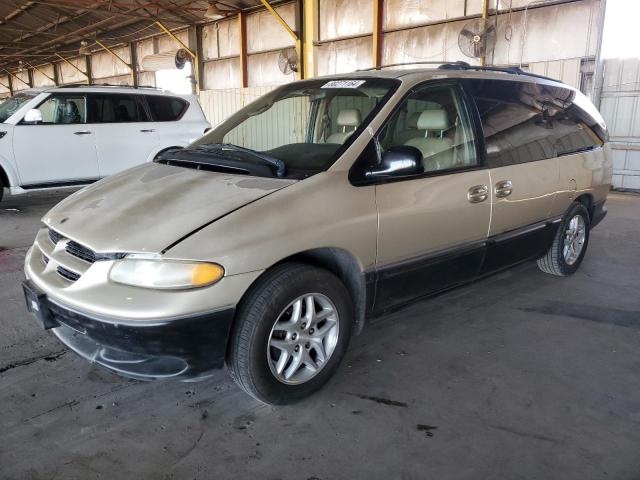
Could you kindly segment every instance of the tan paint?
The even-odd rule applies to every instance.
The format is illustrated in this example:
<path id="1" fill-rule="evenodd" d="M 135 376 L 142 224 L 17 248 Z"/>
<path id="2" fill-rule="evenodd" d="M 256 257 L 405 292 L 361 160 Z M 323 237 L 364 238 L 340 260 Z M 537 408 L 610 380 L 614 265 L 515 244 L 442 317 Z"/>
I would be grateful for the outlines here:
<path id="1" fill-rule="evenodd" d="M 558 189 L 558 179 L 559 175 L 558 158 L 490 169 L 493 194 L 493 215 L 489 235 L 495 235 L 534 223 L 542 221 L 549 218 Z M 510 180 L 513 185 L 512 193 L 507 197 L 498 199 L 495 195 L 495 189 L 498 182 Z"/>
<path id="2" fill-rule="evenodd" d="M 378 263 L 382 265 L 418 256 L 475 240 L 482 240 L 486 238 L 491 212 L 491 203 L 489 199 L 480 203 L 470 203 L 467 196 L 469 188 L 478 185 L 490 185 L 488 170 L 479 170 L 376 186 L 380 222 Z"/>

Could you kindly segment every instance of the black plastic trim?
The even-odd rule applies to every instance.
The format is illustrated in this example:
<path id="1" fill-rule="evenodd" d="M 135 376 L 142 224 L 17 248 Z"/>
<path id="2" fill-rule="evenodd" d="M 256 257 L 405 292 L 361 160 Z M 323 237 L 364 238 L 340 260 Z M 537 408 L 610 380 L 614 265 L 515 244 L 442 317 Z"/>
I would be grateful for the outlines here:
<path id="1" fill-rule="evenodd" d="M 561 217 L 535 223 L 490 237 L 486 239 L 461 244 L 424 255 L 383 265 L 365 273 L 368 283 L 375 282 L 375 298 L 372 310 L 376 315 L 396 309 L 423 298 L 430 297 L 529 260 L 538 258 L 544 254 L 552 244 Z"/>
<path id="2" fill-rule="evenodd" d="M 590 228 L 592 229 L 600 223 L 607 215 L 608 211 L 605 205 L 606 200 L 604 200 L 594 204 L 592 216 L 590 220 Z"/>
<path id="3" fill-rule="evenodd" d="M 62 342 L 81 356 L 123 376 L 141 379 L 168 378 L 186 380 L 204 376 L 211 371 L 223 368 L 228 337 L 235 314 L 235 307 L 183 318 L 148 320 L 137 322 L 133 320 L 121 322 L 117 319 L 99 319 L 91 315 L 67 308 L 50 300 L 29 280 L 24 282 L 25 295 L 31 291 L 27 304 L 34 300 L 38 303 L 38 318 L 48 328 L 53 328 L 56 335 Z"/>
<path id="4" fill-rule="evenodd" d="M 46 182 L 34 184 L 29 184 L 20 186 L 25 190 L 37 189 L 46 188 L 58 188 L 89 185 L 96 182 L 100 180 L 100 178 L 89 178 L 89 179 L 61 182 Z"/>

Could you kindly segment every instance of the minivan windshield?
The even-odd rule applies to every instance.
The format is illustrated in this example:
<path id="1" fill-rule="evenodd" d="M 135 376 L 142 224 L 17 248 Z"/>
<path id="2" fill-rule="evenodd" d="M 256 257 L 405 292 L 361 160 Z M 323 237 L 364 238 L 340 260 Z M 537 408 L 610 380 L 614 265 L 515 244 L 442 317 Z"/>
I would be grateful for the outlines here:
<path id="1" fill-rule="evenodd" d="M 0 102 L 0 122 L 4 123 L 4 122 L 27 102 L 35 97 L 38 93 L 28 93 L 24 92 L 10 97 Z"/>
<path id="2" fill-rule="evenodd" d="M 169 152 L 159 158 L 158 162 L 194 168 L 204 168 L 219 171 L 285 178 L 304 178 L 327 169 L 366 126 L 396 89 L 399 83 L 396 79 L 372 78 L 356 78 L 310 80 L 295 82 L 279 88 L 255 101 L 233 115 L 227 120 L 185 149 Z"/>

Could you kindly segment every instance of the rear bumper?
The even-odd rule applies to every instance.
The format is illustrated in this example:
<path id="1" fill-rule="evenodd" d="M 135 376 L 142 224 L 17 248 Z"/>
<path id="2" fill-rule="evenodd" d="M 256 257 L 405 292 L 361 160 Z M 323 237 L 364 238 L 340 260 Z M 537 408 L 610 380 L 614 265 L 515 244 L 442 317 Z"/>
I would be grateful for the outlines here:
<path id="1" fill-rule="evenodd" d="M 208 376 L 212 371 L 223 367 L 228 336 L 235 313 L 234 307 L 201 315 L 165 320 L 151 320 L 123 322 L 119 320 L 97 318 L 59 304 L 42 295 L 39 299 L 39 312 L 45 312 L 48 320 L 44 328 L 50 328 L 60 341 L 82 357 L 122 376 L 144 380 L 161 379 L 194 380 Z M 28 280 L 27 287 L 36 288 Z"/>
<path id="2" fill-rule="evenodd" d="M 591 228 L 593 228 L 599 224 L 607 215 L 608 211 L 605 205 L 605 201 L 604 200 L 595 204 L 594 205 L 593 214 L 591 220 Z"/>

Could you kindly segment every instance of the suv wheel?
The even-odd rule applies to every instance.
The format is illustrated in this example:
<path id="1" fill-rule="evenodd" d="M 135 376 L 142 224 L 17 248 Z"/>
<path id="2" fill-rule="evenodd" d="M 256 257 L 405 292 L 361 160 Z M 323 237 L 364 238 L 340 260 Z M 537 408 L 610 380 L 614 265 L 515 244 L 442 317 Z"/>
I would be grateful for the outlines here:
<path id="1" fill-rule="evenodd" d="M 562 276 L 567 276 L 573 274 L 579 267 L 585 255 L 589 239 L 590 229 L 590 218 L 587 209 L 580 203 L 574 202 L 565 215 L 556 234 L 552 245 L 544 257 L 540 258 L 537 262 L 540 269 L 544 272 L 555 275 Z"/>
<path id="2" fill-rule="evenodd" d="M 265 274 L 250 292 L 241 305 L 231 337 L 227 360 L 227 364 L 236 383 L 249 394 L 261 401 L 270 404 L 287 404 L 303 399 L 321 388 L 336 370 L 347 349 L 353 323 L 353 309 L 350 296 L 344 284 L 334 275 L 326 270 L 297 263 L 288 263 L 276 267 Z"/>
<path id="3" fill-rule="evenodd" d="M 5 186 L 2 178 L 0 175 L 0 201 L 2 201 L 4 193 L 4 190 Z"/>

